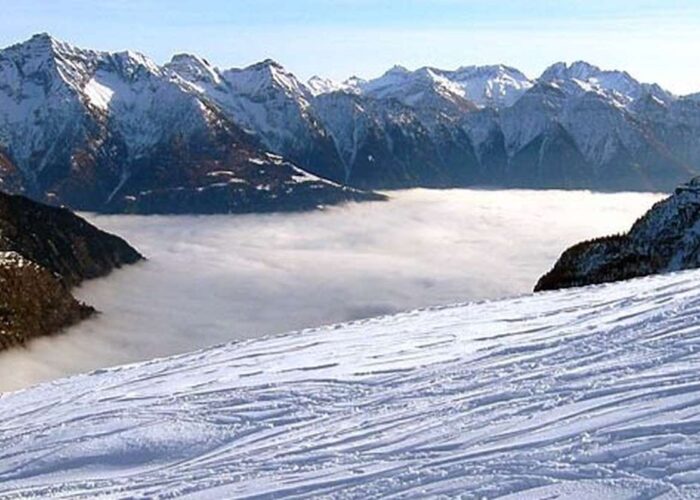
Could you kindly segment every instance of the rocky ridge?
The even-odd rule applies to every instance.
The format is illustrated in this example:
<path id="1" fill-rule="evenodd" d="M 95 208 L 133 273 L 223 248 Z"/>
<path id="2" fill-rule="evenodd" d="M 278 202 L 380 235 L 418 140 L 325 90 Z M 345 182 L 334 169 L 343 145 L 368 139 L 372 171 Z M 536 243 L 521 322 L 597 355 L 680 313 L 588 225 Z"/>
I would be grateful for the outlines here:
<path id="1" fill-rule="evenodd" d="M 355 77 L 339 84 L 316 76 L 306 84 L 274 60 L 266 60 L 244 68 L 220 69 L 196 55 L 178 54 L 162 67 L 136 51 L 110 53 L 81 49 L 42 34 L 0 51 L 0 189 L 75 208 L 106 212 L 177 213 L 248 212 L 307 209 L 341 202 L 384 199 L 381 195 L 361 190 L 419 187 L 461 187 L 474 186 L 668 191 L 700 172 L 700 101 L 694 96 L 676 96 L 654 84 L 641 83 L 624 71 L 605 70 L 585 62 L 556 63 L 534 80 L 508 65 L 467 66 L 451 71 L 426 66 L 412 71 L 397 65 L 379 78 L 364 80 Z"/>
<path id="2" fill-rule="evenodd" d="M 42 205 L 21 196 L 0 193 L 0 349 L 25 342 L 34 337 L 52 334 L 89 316 L 95 312 L 93 308 L 75 300 L 69 290 L 85 280 L 103 276 L 124 265 L 136 263 L 143 258 L 140 254 L 119 237 L 103 232 L 66 209 Z"/>
<path id="3" fill-rule="evenodd" d="M 194 78 L 192 65 L 197 62 L 197 78 L 205 78 L 206 63 L 192 58 L 179 58 L 161 68 L 143 55 L 130 51 L 110 53 L 80 49 L 43 34 L 0 51 L 0 148 L 4 148 L 0 163 L 4 191 L 24 192 L 40 200 L 77 209 L 106 212 L 183 213 L 239 212 L 304 209 L 318 205 L 384 197 L 347 188 L 298 168 L 292 161 L 272 155 L 250 131 L 238 101 L 215 100 L 215 76 L 210 75 L 210 93 L 204 98 L 198 86 L 175 74 L 187 62 Z M 234 72 L 225 76 L 245 104 L 258 100 L 255 81 Z M 278 82 L 278 76 L 265 64 L 254 70 L 260 79 Z M 287 148 L 287 141 L 276 143 Z"/>
<path id="4" fill-rule="evenodd" d="M 657 203 L 633 225 L 627 233 L 582 242 L 566 250 L 548 273 L 541 277 L 535 287 L 535 291 L 549 290 L 624 280 L 637 277 L 700 267 L 700 176 L 678 187 L 670 197 Z"/>

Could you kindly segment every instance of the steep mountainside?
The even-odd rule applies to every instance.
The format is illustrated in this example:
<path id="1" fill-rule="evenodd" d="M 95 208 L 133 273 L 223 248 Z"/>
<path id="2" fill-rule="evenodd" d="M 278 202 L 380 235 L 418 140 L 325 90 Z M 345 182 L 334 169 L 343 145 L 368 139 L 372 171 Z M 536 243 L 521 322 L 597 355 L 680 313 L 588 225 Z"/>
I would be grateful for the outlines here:
<path id="1" fill-rule="evenodd" d="M 540 279 L 536 286 L 535 291 L 587 285 L 628 279 L 646 275 L 700 267 L 700 178 L 695 178 L 688 183 L 678 187 L 672 196 L 656 204 L 634 224 L 628 233 L 582 242 L 565 251 L 552 269 Z"/>
<path id="2" fill-rule="evenodd" d="M 242 130 L 226 113 L 168 68 L 161 68 L 140 54 L 129 52 L 112 54 L 79 49 L 44 35 L 37 35 L 28 41 L 0 51 L 0 144 L 21 176 L 21 186 L 33 197 L 82 209 L 106 211 L 175 212 L 214 212 L 303 209 L 321 204 L 377 197 L 342 188 L 321 178 L 313 178 L 289 162 L 271 158 L 252 136 Z M 8 191 L 18 191 L 14 178 L 5 182 Z M 306 143 L 317 143 L 314 137 Z"/>
<path id="3" fill-rule="evenodd" d="M 510 299 L 435 308 L 209 348 L 188 354 L 71 377 L 2 396 L 0 407 L 0 497 L 29 499 L 57 498 L 469 498 L 538 499 L 643 498 L 688 499 L 700 497 L 700 433 L 699 414 L 700 272 L 689 272 L 591 288 L 566 290 Z"/>
<path id="4" fill-rule="evenodd" d="M 86 318 L 94 313 L 94 309 L 77 301 L 70 293 L 68 289 L 55 274 L 37 264 L 26 259 L 15 252 L 0 252 L 0 350 L 21 344 L 32 338 L 53 334 Z"/>
<path id="5" fill-rule="evenodd" d="M 84 280 L 102 276 L 123 265 L 135 263 L 143 257 L 120 237 L 103 232 L 66 209 L 52 207 L 40 204 L 21 196 L 0 193 L 0 252 L 15 252 L 56 274 L 70 287 Z"/>
<path id="6" fill-rule="evenodd" d="M 84 280 L 106 275 L 114 269 L 141 260 L 142 256 L 119 237 L 101 231 L 67 210 L 43 205 L 20 196 L 0 193 L 0 311 L 0 349 L 23 342 L 34 337 L 53 333 L 90 315 L 93 311 L 91 307 L 78 303 L 70 294 L 69 289 Z"/>
<path id="7" fill-rule="evenodd" d="M 270 150 L 282 153 L 291 160 L 307 167 L 309 171 L 322 176 L 338 180 L 342 178 L 342 167 L 331 139 L 319 121 L 310 105 L 312 94 L 310 90 L 276 62 L 267 60 L 243 69 L 233 69 L 222 72 L 208 64 L 208 62 L 194 56 L 182 54 L 176 56 L 163 69 L 181 78 L 204 99 L 219 107 L 227 116 L 241 127 L 255 136 Z"/>
<path id="8" fill-rule="evenodd" d="M 80 49 L 41 34 L 27 41 L 0 51 L 0 176 L 3 191 L 25 192 L 38 199 L 96 211 L 196 213 L 295 210 L 351 200 L 380 199 L 379 195 L 342 188 L 337 183 L 363 189 L 424 186 L 451 187 L 480 185 L 541 188 L 589 188 L 607 190 L 669 190 L 700 172 L 700 101 L 692 96 L 678 97 L 653 84 L 640 83 L 626 72 L 604 70 L 584 62 L 554 64 L 534 81 L 515 69 L 504 65 L 468 66 L 452 71 L 426 67 L 413 71 L 397 66 L 375 79 L 337 83 L 314 76 L 306 85 L 274 61 L 266 60 L 242 69 L 219 69 L 195 55 L 179 54 L 161 68 L 143 55 L 129 51 L 113 54 Z M 299 168 L 317 177 L 299 175 Z"/>
<path id="9" fill-rule="evenodd" d="M 345 182 L 363 188 L 394 188 L 419 186 L 448 187 L 469 185 L 478 175 L 478 162 L 466 133 L 454 124 L 453 119 L 440 115 L 431 124 L 426 124 L 417 111 L 394 99 L 383 101 L 364 98 L 353 93 L 334 92 L 316 97 L 315 104 L 317 112 L 325 124 L 337 147 L 345 169 Z"/>
<path id="10" fill-rule="evenodd" d="M 395 164 L 406 148 L 447 152 L 441 157 L 432 154 L 432 161 L 439 166 L 414 177 L 410 168 L 402 180 L 405 185 L 441 185 L 445 180 L 434 172 L 447 171 L 454 186 L 482 184 L 512 187 L 553 187 L 616 190 L 669 190 L 700 171 L 700 157 L 696 138 L 700 132 L 698 100 L 677 97 L 655 85 L 640 83 L 624 72 L 602 70 L 590 64 L 579 62 L 571 65 L 559 63 L 552 66 L 537 80 L 530 80 L 515 69 L 502 66 L 468 67 L 451 72 L 426 67 L 412 72 L 398 66 L 375 80 L 337 86 L 325 83 L 326 92 L 321 91 L 317 80 L 312 83 L 317 87 L 314 107 L 319 108 L 322 121 L 329 129 L 340 152 L 363 152 L 352 157 L 360 162 L 368 156 L 385 159 L 373 164 L 371 169 L 345 161 L 346 171 L 369 172 L 359 177 L 348 177 L 350 183 L 363 186 L 382 186 L 382 170 L 396 172 Z M 403 147 L 386 148 L 386 141 L 375 141 L 356 132 L 355 122 L 358 112 L 402 105 L 402 115 L 413 117 L 397 124 L 395 135 L 401 135 Z M 339 107 L 330 115 L 327 111 L 327 101 L 345 94 L 354 94 L 355 108 Z M 429 147 L 423 146 L 424 136 L 414 134 L 418 125 L 429 135 Z"/>
<path id="11" fill-rule="evenodd" d="M 700 130 L 697 101 L 678 98 L 657 86 L 638 82 L 625 72 L 602 70 L 585 62 L 553 64 L 538 80 L 531 80 L 515 69 L 505 66 L 466 67 L 451 71 L 423 67 L 413 72 L 397 66 L 375 80 L 354 79 L 339 84 L 316 77 L 305 86 L 276 64 L 268 61 L 253 67 L 274 67 L 287 89 L 281 101 L 272 84 L 258 86 L 255 121 L 229 110 L 230 117 L 241 122 L 273 150 L 299 160 L 305 167 L 340 182 L 364 188 L 485 185 L 516 187 L 547 187 L 652 190 L 669 190 L 699 171 L 700 159 L 696 138 Z M 327 152 L 327 138 L 331 139 L 345 172 L 338 173 L 336 157 L 325 153 L 325 163 L 333 168 L 322 170 L 298 151 L 311 149 L 314 142 Z M 294 125 L 303 109 L 313 125 Z M 278 138 L 293 129 L 296 142 L 285 143 Z M 270 113 L 286 117 L 285 124 L 269 118 Z M 317 140 L 305 130 L 319 130 Z M 202 90 L 216 101 L 218 93 Z M 236 72 L 250 73 L 250 68 Z"/>

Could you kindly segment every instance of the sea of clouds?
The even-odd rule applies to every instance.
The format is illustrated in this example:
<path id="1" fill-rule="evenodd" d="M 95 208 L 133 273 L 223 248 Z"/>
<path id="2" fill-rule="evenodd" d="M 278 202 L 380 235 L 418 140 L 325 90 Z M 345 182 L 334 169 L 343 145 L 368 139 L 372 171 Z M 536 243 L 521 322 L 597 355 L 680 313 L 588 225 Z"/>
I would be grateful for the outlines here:
<path id="1" fill-rule="evenodd" d="M 11 390 L 72 373 L 178 353 L 219 343 L 435 305 L 501 297 L 529 292 L 540 275 L 548 270 L 565 247 L 581 240 L 624 230 L 663 195 L 644 193 L 594 193 L 583 191 L 416 190 L 393 192 L 389 202 L 355 204 L 302 214 L 194 216 L 87 216 L 94 224 L 124 237 L 150 260 L 118 271 L 108 277 L 87 283 L 75 291 L 75 295 L 98 308 L 102 314 L 58 336 L 36 340 L 27 347 L 0 354 L 0 390 Z"/>

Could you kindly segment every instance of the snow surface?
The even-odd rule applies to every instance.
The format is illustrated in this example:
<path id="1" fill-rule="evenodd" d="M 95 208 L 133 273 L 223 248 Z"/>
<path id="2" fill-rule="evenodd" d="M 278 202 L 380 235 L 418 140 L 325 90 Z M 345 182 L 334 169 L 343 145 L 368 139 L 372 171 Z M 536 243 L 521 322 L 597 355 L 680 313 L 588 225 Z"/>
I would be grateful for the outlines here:
<path id="1" fill-rule="evenodd" d="M 565 191 L 411 190 L 390 193 L 390 202 L 353 204 L 305 214 L 186 217 L 88 216 L 99 227 L 122 236 L 149 258 L 146 262 L 124 268 L 103 279 L 89 281 L 73 291 L 76 297 L 96 307 L 101 314 L 70 329 L 65 335 L 34 340 L 27 348 L 0 353 L 0 390 L 12 390 L 73 373 L 184 352 L 222 342 L 357 319 L 433 305 L 506 296 L 528 292 L 568 246 L 585 239 L 627 230 L 637 217 L 662 196 L 639 193 L 607 194 Z"/>
<path id="2" fill-rule="evenodd" d="M 0 408 L 0 495 L 26 498 L 68 497 L 284 497 L 401 498 L 445 495 L 472 498 L 692 498 L 700 495 L 700 286 L 700 272 L 694 271 L 616 284 L 429 309 L 227 345 L 175 357 L 78 376 L 4 396 Z"/>
<path id="3" fill-rule="evenodd" d="M 13 251 L 4 251 L 0 253 L 0 267 L 9 267 L 22 268 L 33 264 L 32 262 L 26 259 L 18 253 Z"/>

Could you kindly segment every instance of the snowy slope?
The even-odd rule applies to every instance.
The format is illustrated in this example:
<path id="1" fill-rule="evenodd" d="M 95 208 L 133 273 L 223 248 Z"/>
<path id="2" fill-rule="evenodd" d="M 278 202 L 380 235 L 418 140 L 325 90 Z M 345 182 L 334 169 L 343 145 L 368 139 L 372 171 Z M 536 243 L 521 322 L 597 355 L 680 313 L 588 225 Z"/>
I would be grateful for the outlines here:
<path id="1" fill-rule="evenodd" d="M 603 70 L 596 66 L 583 61 L 578 61 L 568 65 L 563 62 L 556 63 L 545 70 L 539 81 L 558 84 L 573 94 L 588 92 L 596 93 L 613 101 L 617 104 L 624 107 L 648 94 L 652 95 L 662 103 L 668 103 L 674 99 L 674 95 L 655 84 L 646 84 L 638 81 L 625 71 L 609 70 Z"/>
<path id="2" fill-rule="evenodd" d="M 175 56 L 170 64 L 160 67 L 145 56 L 131 51 L 112 53 L 83 50 L 40 33 L 25 42 L 0 50 L 0 173 L 3 189 L 26 192 L 39 200 L 92 211 L 194 213 L 299 210 L 365 197 L 299 168 L 295 163 L 317 166 L 314 172 L 328 178 L 334 164 L 342 169 L 330 139 L 317 130 L 318 126 L 304 112 L 310 95 L 299 81 L 270 60 L 246 69 L 221 73 L 203 59 L 186 55 Z M 243 127 L 259 133 L 269 123 L 286 147 L 261 146 L 258 140 L 243 131 Z M 289 150 L 299 162 L 267 154 L 269 149 Z M 262 94 L 270 99 L 263 107 L 256 103 Z"/>
<path id="3" fill-rule="evenodd" d="M 585 498 L 687 498 L 700 496 L 700 327 L 700 273 L 694 271 L 604 286 L 420 311 L 217 347 L 185 355 L 78 376 L 3 396 L 0 406 L 0 495 L 7 497 L 143 497 L 189 495 L 199 498 L 292 496 L 296 497 L 401 498 L 443 494 L 471 498 Z"/>
<path id="4" fill-rule="evenodd" d="M 314 75 L 305 83 L 312 95 L 316 96 L 339 91 L 353 93 L 360 92 L 359 88 L 364 82 L 356 77 L 348 79 L 344 82 L 336 82 L 330 79 Z"/>

